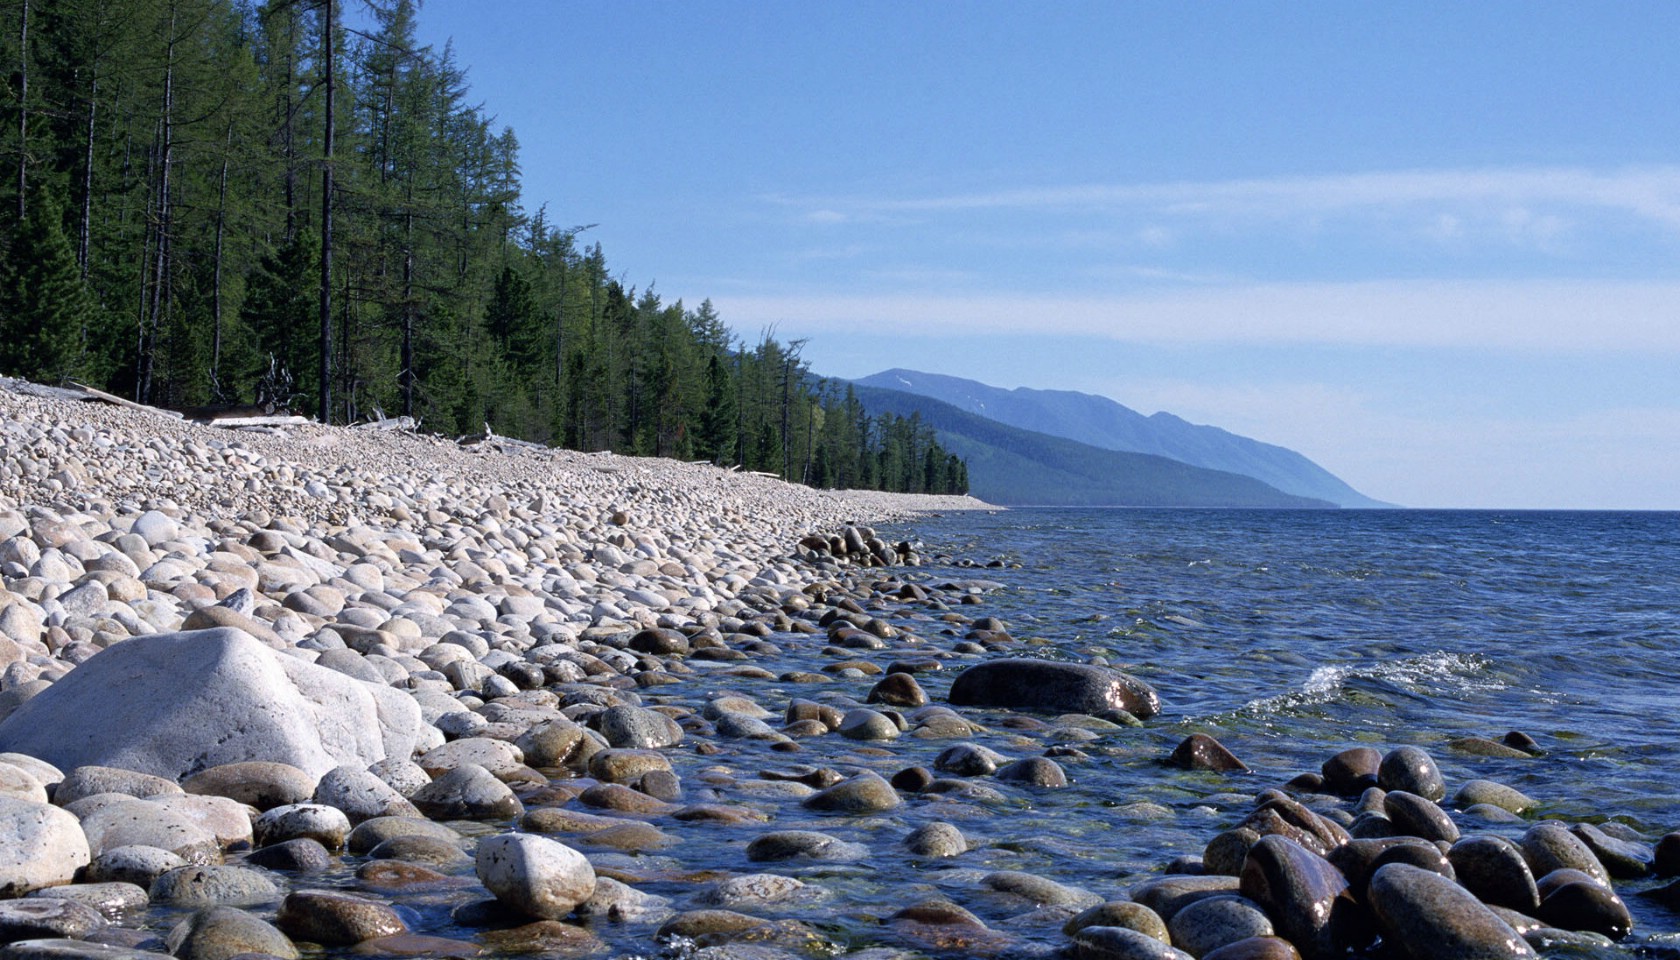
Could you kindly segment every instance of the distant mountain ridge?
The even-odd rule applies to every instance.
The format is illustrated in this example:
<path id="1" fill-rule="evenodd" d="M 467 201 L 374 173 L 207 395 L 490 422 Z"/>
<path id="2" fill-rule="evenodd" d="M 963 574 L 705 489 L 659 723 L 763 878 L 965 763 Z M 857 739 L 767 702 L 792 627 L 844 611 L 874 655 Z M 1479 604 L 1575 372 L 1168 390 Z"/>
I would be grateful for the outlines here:
<path id="1" fill-rule="evenodd" d="M 940 444 L 967 461 L 971 494 L 998 505 L 1270 508 L 1277 509 L 1334 508 L 1333 502 L 1284 493 L 1252 477 L 1193 466 L 1157 455 L 1110 450 L 1005 424 L 923 395 L 854 384 L 852 388 L 863 408 L 875 417 L 888 412 L 905 417 L 914 415 L 936 431 Z"/>
<path id="2" fill-rule="evenodd" d="M 1392 506 L 1362 494 L 1303 455 L 1283 447 L 1243 437 L 1216 427 L 1192 424 L 1167 412 L 1146 416 L 1105 397 L 1071 391 L 1019 388 L 1008 390 L 962 378 L 895 368 L 854 381 L 861 386 L 904 392 L 935 400 L 1000 423 L 1109 450 L 1156 455 L 1194 466 L 1252 477 L 1282 492 L 1347 507 L 1376 508 Z"/>

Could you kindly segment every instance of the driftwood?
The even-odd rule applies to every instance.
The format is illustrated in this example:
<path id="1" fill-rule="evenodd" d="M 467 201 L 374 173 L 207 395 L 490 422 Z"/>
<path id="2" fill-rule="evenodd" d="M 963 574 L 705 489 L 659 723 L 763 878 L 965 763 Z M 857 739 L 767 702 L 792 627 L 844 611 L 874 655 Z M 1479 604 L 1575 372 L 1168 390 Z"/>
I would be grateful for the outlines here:
<path id="1" fill-rule="evenodd" d="M 418 429 L 418 423 L 413 417 L 405 416 L 399 416 L 392 418 L 383 418 L 353 425 L 355 429 L 377 431 L 389 431 L 393 430 L 406 431 L 413 431 Z"/>
<path id="2" fill-rule="evenodd" d="M 316 422 L 310 418 L 294 415 L 270 415 L 260 416 L 221 417 L 207 421 L 208 425 L 223 428 L 245 428 L 298 426 L 311 424 Z"/>
<path id="3" fill-rule="evenodd" d="M 85 385 L 74 381 L 69 381 L 70 387 L 83 393 L 85 399 L 91 399 L 135 410 L 148 412 L 180 419 L 183 415 L 177 412 L 150 406 L 125 399 Z"/>
<path id="4" fill-rule="evenodd" d="M 547 452 L 553 449 L 544 444 L 500 436 L 495 434 L 487 422 L 483 432 L 458 438 L 456 442 L 464 449 L 477 450 L 491 444 L 504 449 L 509 448 Z"/>

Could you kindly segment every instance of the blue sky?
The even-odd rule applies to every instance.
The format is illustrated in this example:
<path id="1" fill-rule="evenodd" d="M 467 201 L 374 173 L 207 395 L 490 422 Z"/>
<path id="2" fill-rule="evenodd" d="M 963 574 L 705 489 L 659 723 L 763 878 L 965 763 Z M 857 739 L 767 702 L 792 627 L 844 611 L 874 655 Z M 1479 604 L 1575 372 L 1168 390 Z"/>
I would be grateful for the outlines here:
<path id="1" fill-rule="evenodd" d="M 1160 409 L 1300 450 L 1371 496 L 1418 507 L 1680 508 L 1680 4 L 1655 3 L 783 3 L 425 0 L 421 38 L 438 47 L 451 40 L 479 101 L 520 136 L 527 208 L 547 203 L 552 223 L 588 225 L 625 281 L 694 306 L 708 296 L 742 337 L 808 338 L 804 354 L 820 374 L 857 377 L 898 365 L 1018 386 L 1099 392 L 1148 414 Z"/>

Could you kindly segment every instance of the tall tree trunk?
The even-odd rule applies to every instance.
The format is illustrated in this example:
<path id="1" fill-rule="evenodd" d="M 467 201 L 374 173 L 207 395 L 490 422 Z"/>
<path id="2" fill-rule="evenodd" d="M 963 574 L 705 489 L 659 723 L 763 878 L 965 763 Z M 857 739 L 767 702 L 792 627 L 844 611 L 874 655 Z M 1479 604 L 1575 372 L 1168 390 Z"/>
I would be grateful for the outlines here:
<path id="1" fill-rule="evenodd" d="M 171 4 L 167 44 L 159 154 L 157 225 L 158 236 L 150 313 L 144 344 L 137 398 L 142 403 L 152 402 L 157 341 L 161 320 L 169 311 L 169 293 L 173 127 L 176 8 Z"/>
<path id="2" fill-rule="evenodd" d="M 29 61 L 28 35 L 30 0 L 23 0 L 21 11 L 19 59 L 20 70 L 17 181 L 17 216 L 20 227 L 25 222 L 27 207 L 28 157 L 27 129 L 28 125 Z"/>
<path id="3" fill-rule="evenodd" d="M 296 189 L 297 171 L 294 126 L 294 109 L 293 94 L 296 75 L 296 39 L 298 19 L 298 5 L 294 3 L 286 6 L 286 38 L 285 73 L 282 104 L 282 139 L 285 162 L 284 179 L 284 198 L 286 214 L 285 229 L 285 239 L 288 243 L 296 237 L 297 211 Z"/>
<path id="4" fill-rule="evenodd" d="M 90 81 L 84 149 L 84 166 L 82 182 L 82 206 L 79 229 L 77 258 L 81 276 L 84 281 L 88 278 L 90 266 L 91 238 L 91 222 L 93 211 L 93 194 L 98 77 L 96 72 Z"/>
<path id="5" fill-rule="evenodd" d="M 414 337 L 415 311 L 413 287 L 414 261 L 413 236 L 412 180 L 408 186 L 409 206 L 405 214 L 404 263 L 403 288 L 403 309 L 400 376 L 403 402 L 403 416 L 413 417 L 414 410 L 415 377 L 413 341 Z"/>
<path id="6" fill-rule="evenodd" d="M 334 180 L 334 61 L 334 0 L 324 0 L 322 34 L 324 65 L 325 107 L 324 160 L 322 171 L 322 190 L 319 331 L 320 338 L 318 419 L 323 423 L 331 423 L 332 358 L 332 305 L 331 276 L 333 231 L 332 222 Z"/>
<path id="7" fill-rule="evenodd" d="M 222 388 L 219 377 L 219 364 L 222 350 L 223 332 L 223 282 L 224 252 L 229 158 L 232 144 L 233 122 L 229 119 L 220 171 L 219 195 L 214 244 L 214 262 L 212 298 L 213 328 L 211 370 L 211 380 L 219 399 Z"/>

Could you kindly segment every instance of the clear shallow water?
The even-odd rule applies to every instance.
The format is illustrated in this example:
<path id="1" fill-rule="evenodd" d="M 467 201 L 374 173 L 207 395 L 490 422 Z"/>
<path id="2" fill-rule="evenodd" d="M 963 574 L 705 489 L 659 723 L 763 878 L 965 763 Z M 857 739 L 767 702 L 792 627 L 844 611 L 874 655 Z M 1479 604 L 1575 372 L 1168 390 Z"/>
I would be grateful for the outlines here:
<path id="1" fill-rule="evenodd" d="M 1008 655 L 1108 659 L 1158 688 L 1166 711 L 1140 728 L 1080 729 L 1078 720 L 963 709 L 988 729 L 969 738 L 1014 759 L 1075 745 L 1085 756 L 1058 756 L 1073 784 L 1051 791 L 973 779 L 992 799 L 916 794 L 895 809 L 865 816 L 812 812 L 767 776 L 805 764 L 891 774 L 933 761 L 954 740 L 914 738 L 860 744 L 833 734 L 802 739 L 793 753 L 763 741 L 700 736 L 664 752 L 681 779 L 686 800 L 756 809 L 765 821 L 738 825 L 649 817 L 670 842 L 625 852 L 581 834 L 560 837 L 590 856 L 599 870 L 692 911 L 707 885 L 725 876 L 772 871 L 807 881 L 807 896 L 790 903 L 744 908 L 757 917 L 799 919 L 818 932 L 813 957 L 884 944 L 931 957 L 1044 956 L 1067 945 L 1060 914 L 985 888 L 992 871 L 1026 871 L 1112 900 L 1243 819 L 1260 789 L 1281 784 L 1350 745 L 1423 745 L 1440 763 L 1450 791 L 1471 777 L 1508 782 L 1542 803 L 1536 816 L 1627 823 L 1653 839 L 1680 826 L 1680 514 L 1018 510 L 927 519 L 882 532 L 924 541 L 924 555 L 1007 561 L 1003 568 L 968 569 L 939 563 L 889 574 L 935 582 L 983 577 L 1004 585 L 961 613 L 1002 617 L 1020 642 Z M 944 669 L 919 675 L 934 704 L 944 703 L 952 678 L 981 657 L 953 654 L 962 631 L 923 605 L 870 600 L 870 609 L 907 632 L 883 651 L 835 650 L 822 635 L 773 634 L 774 652 L 754 652 L 750 677 L 731 663 L 691 662 L 682 682 L 638 691 L 644 705 L 695 708 L 724 693 L 750 697 L 778 718 L 793 697 L 846 707 L 862 702 L 877 678 L 830 675 L 820 684 L 782 679 L 846 662 L 938 657 Z M 1012 940 L 1001 951 L 920 944 L 883 921 L 908 903 L 948 897 Z M 1663 881 L 1618 883 L 1636 919 L 1636 936 L 1614 950 L 1549 952 L 1547 957 L 1680 957 L 1680 916 L 1637 895 Z M 868 855 L 851 863 L 751 862 L 745 846 L 764 831 L 811 828 L 868 847 Z M 465 866 L 445 891 L 388 894 L 415 932 L 471 940 L 481 932 L 455 923 L 451 908 L 485 896 Z M 1160 763 L 1189 732 L 1211 732 L 1255 770 L 1251 776 L 1182 771 Z M 587 922 L 609 957 L 682 958 L 686 950 L 654 940 L 659 920 Z M 901 844 L 910 830 L 937 819 L 958 825 L 975 846 L 950 860 L 916 859 Z M 1497 739 L 1513 728 L 1530 734 L 1548 751 L 1542 758 L 1494 759 L 1458 754 L 1446 743 L 1464 735 Z M 330 872 L 295 884 L 359 889 L 349 856 Z M 1459 820 L 1463 832 L 1518 836 L 1525 827 Z M 184 913 L 156 908 L 148 925 L 162 934 Z M 510 828 L 494 823 L 457 825 L 474 836 Z"/>
<path id="2" fill-rule="evenodd" d="M 1016 637 L 1042 637 L 1045 655 L 1108 659 L 1158 687 L 1165 711 L 1127 746 L 1070 769 L 1081 783 L 1052 806 L 1100 797 L 1122 809 L 1131 795 L 1163 802 L 1175 816 L 1127 827 L 1109 866 L 1124 870 L 1194 852 L 1231 820 L 1212 776 L 1169 776 L 1136 754 L 1161 756 L 1190 731 L 1212 732 L 1257 772 L 1227 785 L 1241 794 L 1286 781 L 1347 746 L 1416 744 L 1430 750 L 1453 785 L 1475 776 L 1510 783 L 1542 802 L 1542 816 L 1628 823 L 1655 838 L 1680 826 L 1680 513 L 1338 511 L 1334 512 L 1078 510 L 1036 509 L 930 519 L 893 531 L 919 536 L 929 550 L 980 560 L 999 558 L 1019 567 L 982 571 L 1008 588 L 988 595 L 982 609 L 1007 621 Z M 1509 729 L 1529 733 L 1548 751 L 1537 760 L 1488 759 L 1454 753 L 1445 742 L 1464 735 L 1498 739 Z M 1620 887 L 1646 934 L 1680 930 L 1680 917 L 1629 894 L 1656 883 Z M 1214 803 L 1185 802 L 1202 790 L 1214 792 Z"/>

